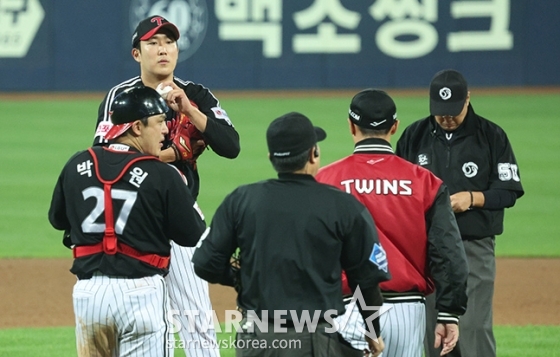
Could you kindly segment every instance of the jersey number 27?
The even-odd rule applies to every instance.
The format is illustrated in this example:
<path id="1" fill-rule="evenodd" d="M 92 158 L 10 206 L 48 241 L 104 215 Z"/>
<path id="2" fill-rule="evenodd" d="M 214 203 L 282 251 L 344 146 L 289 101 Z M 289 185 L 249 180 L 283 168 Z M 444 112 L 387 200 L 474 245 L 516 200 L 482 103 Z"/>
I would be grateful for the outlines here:
<path id="1" fill-rule="evenodd" d="M 105 223 L 95 223 L 99 217 L 103 214 L 105 209 L 104 190 L 98 187 L 90 187 L 82 191 L 82 194 L 85 200 L 92 197 L 96 199 L 96 205 L 87 217 L 83 221 L 81 226 L 83 233 L 104 233 L 106 227 Z M 138 192 L 118 189 L 111 189 L 111 196 L 113 200 L 123 200 L 124 202 L 115 222 L 115 232 L 122 235 L 132 208 L 137 198 L 137 193 Z"/>

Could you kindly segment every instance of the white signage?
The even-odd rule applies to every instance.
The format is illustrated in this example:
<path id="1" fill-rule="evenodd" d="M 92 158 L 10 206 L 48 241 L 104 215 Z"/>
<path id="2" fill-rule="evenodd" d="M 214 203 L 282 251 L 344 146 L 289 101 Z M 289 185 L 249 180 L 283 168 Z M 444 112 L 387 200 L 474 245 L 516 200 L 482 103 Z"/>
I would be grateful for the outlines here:
<path id="1" fill-rule="evenodd" d="M 0 57 L 21 58 L 26 56 L 38 30 L 44 18 L 44 12 L 43 8 L 38 0 L 0 0 Z"/>
<path id="2" fill-rule="evenodd" d="M 450 13 L 438 13 L 438 4 L 444 0 L 365 0 L 370 4 L 366 12 L 359 12 L 347 8 L 338 0 L 313 0 L 308 7 L 291 14 L 283 14 L 284 0 L 215 0 L 215 13 L 219 23 L 219 39 L 225 41 L 261 41 L 263 58 L 280 58 L 287 49 L 296 54 L 324 53 L 329 54 L 358 54 L 362 52 L 364 40 L 373 39 L 378 49 L 384 54 L 390 57 L 404 59 L 422 58 L 433 52 L 440 43 L 450 52 L 511 50 L 513 46 L 513 33 L 509 30 L 511 13 L 510 8 L 510 0 L 450 0 Z M 472 20 L 483 19 L 490 24 L 475 29 L 463 30 L 458 25 L 451 28 L 440 26 L 438 31 L 437 25 L 439 21 L 449 17 L 454 21 L 460 19 L 465 22 Z M 293 20 L 296 30 L 288 44 L 283 44 L 283 26 Z M 359 33 L 359 23 L 373 20 L 378 26 L 375 33 Z M 353 3 L 347 0 L 347 6 Z"/>

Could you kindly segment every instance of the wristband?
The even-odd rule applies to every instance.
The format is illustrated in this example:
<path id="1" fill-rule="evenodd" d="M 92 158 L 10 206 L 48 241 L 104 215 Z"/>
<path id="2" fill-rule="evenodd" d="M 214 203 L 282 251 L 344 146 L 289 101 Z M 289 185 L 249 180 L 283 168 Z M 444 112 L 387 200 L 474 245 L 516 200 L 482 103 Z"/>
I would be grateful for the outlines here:
<path id="1" fill-rule="evenodd" d="M 173 161 L 179 161 L 181 157 L 179 150 L 177 148 L 173 142 L 171 146 L 170 146 L 173 150 L 175 154 L 175 160 Z"/>
<path id="2" fill-rule="evenodd" d="M 468 209 L 471 210 L 472 210 L 474 206 L 473 207 L 474 203 L 474 199 L 472 191 L 469 190 L 468 193 L 469 191 L 471 201 L 470 205 Z"/>

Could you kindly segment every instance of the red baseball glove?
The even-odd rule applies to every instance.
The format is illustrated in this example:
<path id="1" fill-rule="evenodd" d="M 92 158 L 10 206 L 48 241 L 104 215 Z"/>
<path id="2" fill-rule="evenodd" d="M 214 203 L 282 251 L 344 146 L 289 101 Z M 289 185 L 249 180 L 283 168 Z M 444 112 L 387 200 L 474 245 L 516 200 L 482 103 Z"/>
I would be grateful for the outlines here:
<path id="1" fill-rule="evenodd" d="M 187 116 L 181 114 L 181 116 L 170 134 L 170 138 L 172 141 L 171 147 L 175 150 L 176 159 L 180 161 L 189 161 L 194 166 L 196 166 L 196 160 L 204 151 L 206 144 L 201 132 L 192 124 Z"/>

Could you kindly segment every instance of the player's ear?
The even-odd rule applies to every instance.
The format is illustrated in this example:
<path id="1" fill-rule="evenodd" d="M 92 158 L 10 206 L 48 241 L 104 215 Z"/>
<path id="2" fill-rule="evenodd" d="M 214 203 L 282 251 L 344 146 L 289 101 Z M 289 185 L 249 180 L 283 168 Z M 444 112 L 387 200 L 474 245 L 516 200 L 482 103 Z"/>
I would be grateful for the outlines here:
<path id="1" fill-rule="evenodd" d="M 139 56 L 140 58 L 140 50 L 137 48 L 133 48 L 131 52 L 131 54 L 135 61 L 140 62 Z"/>
<path id="2" fill-rule="evenodd" d="M 314 146 L 314 147 L 310 149 L 309 154 L 308 162 L 312 164 L 314 164 L 318 162 L 320 154 L 318 147 L 319 146 Z"/>
<path id="3" fill-rule="evenodd" d="M 399 120 L 397 119 L 396 119 L 394 124 L 393 125 L 390 130 L 390 135 L 394 135 L 397 132 L 399 124 Z"/>
<path id="4" fill-rule="evenodd" d="M 356 134 L 356 129 L 355 125 L 350 119 L 349 117 L 348 119 L 349 129 L 352 136 L 355 136 Z"/>
<path id="5" fill-rule="evenodd" d="M 141 129 L 144 125 L 141 120 L 138 120 L 134 121 L 130 129 L 134 134 L 136 136 L 140 136 L 142 132 Z"/>

